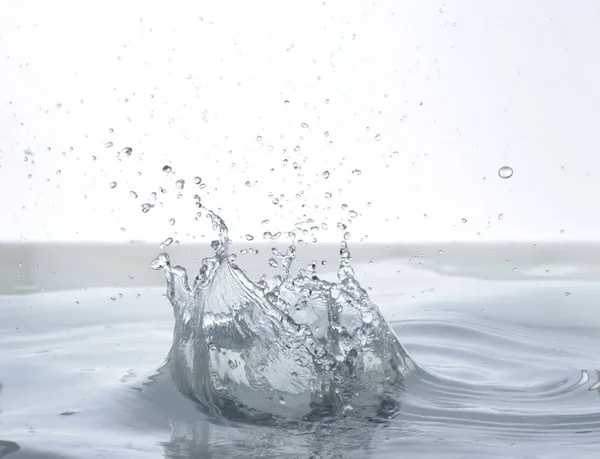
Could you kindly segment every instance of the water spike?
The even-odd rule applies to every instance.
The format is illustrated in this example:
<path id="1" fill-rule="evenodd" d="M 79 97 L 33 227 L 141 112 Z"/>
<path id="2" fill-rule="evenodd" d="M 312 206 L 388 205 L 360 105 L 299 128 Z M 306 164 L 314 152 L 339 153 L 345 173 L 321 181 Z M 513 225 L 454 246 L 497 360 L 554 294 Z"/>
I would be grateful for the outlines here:
<path id="1" fill-rule="evenodd" d="M 342 281 L 349 279 L 353 279 L 355 275 L 353 268 L 351 266 L 351 255 L 346 242 L 342 240 L 340 250 L 340 257 L 339 266 L 337 274 L 339 280 Z"/>

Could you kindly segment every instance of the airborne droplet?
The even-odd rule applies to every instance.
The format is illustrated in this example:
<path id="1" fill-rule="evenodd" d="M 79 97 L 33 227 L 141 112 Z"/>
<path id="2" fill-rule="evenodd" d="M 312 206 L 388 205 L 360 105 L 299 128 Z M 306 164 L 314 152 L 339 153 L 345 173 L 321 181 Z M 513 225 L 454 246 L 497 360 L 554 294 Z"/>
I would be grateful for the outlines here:
<path id="1" fill-rule="evenodd" d="M 500 178 L 505 179 L 511 178 L 513 174 L 513 170 L 511 167 L 507 166 L 503 166 L 498 170 L 498 174 Z"/>
<path id="2" fill-rule="evenodd" d="M 170 173 L 172 170 L 172 168 L 170 166 L 166 165 L 161 169 L 166 173 Z"/>

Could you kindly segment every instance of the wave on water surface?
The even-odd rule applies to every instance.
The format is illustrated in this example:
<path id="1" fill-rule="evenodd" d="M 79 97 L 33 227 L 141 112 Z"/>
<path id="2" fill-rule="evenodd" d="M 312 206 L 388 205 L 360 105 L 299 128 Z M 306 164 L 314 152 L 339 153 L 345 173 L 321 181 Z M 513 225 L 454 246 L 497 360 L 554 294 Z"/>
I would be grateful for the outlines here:
<path id="1" fill-rule="evenodd" d="M 264 276 L 257 282 L 252 282 L 234 262 L 235 258 L 228 251 L 228 229 L 220 217 L 209 211 L 208 215 L 220 237 L 211 244 L 215 252 L 213 257 L 205 259 L 191 287 L 186 270 L 179 266 L 171 266 L 169 256 L 162 252 L 152 263 L 153 269 L 163 269 L 167 279 L 167 296 L 174 309 L 175 323 L 173 342 L 168 358 L 172 378 L 181 393 L 196 403 L 203 412 L 218 417 L 262 423 L 279 419 L 305 419 L 335 415 L 387 418 L 397 411 L 397 399 L 394 395 L 402 385 L 405 376 L 417 368 L 376 306 L 355 278 L 347 243 L 341 242 L 338 282 L 324 281 L 315 274 L 315 265 L 292 276 L 291 265 L 295 256 L 295 247 L 291 246 L 284 255 L 273 248 L 273 254 L 281 260 L 284 273 L 269 280 Z"/>

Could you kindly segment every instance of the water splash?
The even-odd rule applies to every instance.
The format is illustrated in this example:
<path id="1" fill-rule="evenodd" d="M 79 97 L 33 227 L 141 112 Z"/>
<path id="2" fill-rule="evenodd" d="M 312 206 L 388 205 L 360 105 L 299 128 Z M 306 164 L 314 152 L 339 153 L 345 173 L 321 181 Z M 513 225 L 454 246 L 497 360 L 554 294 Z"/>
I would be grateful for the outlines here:
<path id="1" fill-rule="evenodd" d="M 390 393 L 402 385 L 405 375 L 416 368 L 382 315 L 355 278 L 348 246 L 342 241 L 337 283 L 321 280 L 316 273 L 316 262 L 294 276 L 290 270 L 297 250 L 292 245 L 284 254 L 273 248 L 272 266 L 280 266 L 284 273 L 269 279 L 264 274 L 259 282 L 252 282 L 234 262 L 235 258 L 230 255 L 228 230 L 223 220 L 211 211 L 205 211 L 219 237 L 210 244 L 216 254 L 204 261 L 191 287 L 185 268 L 171 265 L 168 254 L 162 252 L 152 263 L 152 269 L 164 269 L 167 281 L 167 296 L 174 309 L 175 323 L 173 343 L 168 359 L 173 380 L 181 393 L 195 402 L 203 412 L 219 417 L 253 421 L 277 419 L 309 419 L 315 416 L 367 413 L 390 415 L 396 409 Z"/>

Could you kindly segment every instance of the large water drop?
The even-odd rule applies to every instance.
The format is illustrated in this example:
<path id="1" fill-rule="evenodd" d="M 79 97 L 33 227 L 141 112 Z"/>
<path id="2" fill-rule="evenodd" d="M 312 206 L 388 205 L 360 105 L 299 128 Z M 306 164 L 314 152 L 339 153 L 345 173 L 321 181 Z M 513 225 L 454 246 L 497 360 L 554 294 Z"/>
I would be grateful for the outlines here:
<path id="1" fill-rule="evenodd" d="M 513 174 L 513 170 L 511 167 L 507 166 L 503 166 L 498 170 L 498 174 L 500 178 L 505 179 L 511 178 Z"/>

